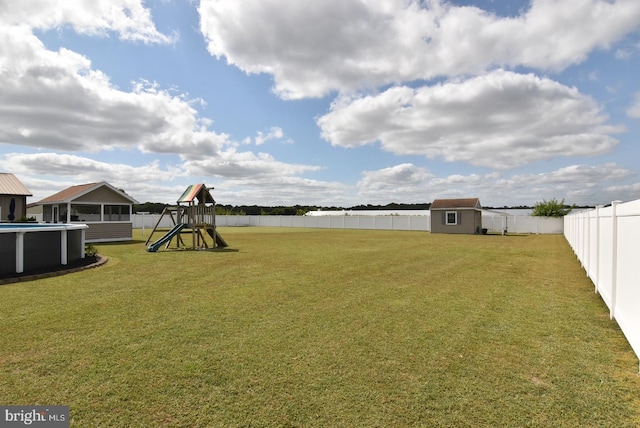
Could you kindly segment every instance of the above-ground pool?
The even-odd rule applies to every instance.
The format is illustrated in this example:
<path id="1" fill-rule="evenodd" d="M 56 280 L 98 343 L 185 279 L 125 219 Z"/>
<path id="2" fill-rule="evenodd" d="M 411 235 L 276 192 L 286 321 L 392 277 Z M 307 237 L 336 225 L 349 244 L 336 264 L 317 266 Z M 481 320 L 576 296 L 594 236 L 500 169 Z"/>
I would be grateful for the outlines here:
<path id="1" fill-rule="evenodd" d="M 0 223 L 0 277 L 17 273 L 32 272 L 66 265 L 70 262 L 84 258 L 85 230 L 89 227 L 84 224 L 52 224 L 30 223 Z"/>

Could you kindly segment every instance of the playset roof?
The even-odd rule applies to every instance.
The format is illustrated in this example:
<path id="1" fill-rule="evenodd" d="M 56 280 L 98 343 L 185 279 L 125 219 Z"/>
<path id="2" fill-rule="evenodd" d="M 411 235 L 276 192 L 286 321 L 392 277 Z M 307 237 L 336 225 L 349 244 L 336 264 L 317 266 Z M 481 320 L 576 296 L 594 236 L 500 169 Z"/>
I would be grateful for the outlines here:
<path id="1" fill-rule="evenodd" d="M 178 204 L 183 203 L 188 203 L 193 202 L 197 199 L 201 203 L 215 203 L 213 198 L 205 184 L 196 184 L 192 185 L 189 185 L 177 201 Z"/>

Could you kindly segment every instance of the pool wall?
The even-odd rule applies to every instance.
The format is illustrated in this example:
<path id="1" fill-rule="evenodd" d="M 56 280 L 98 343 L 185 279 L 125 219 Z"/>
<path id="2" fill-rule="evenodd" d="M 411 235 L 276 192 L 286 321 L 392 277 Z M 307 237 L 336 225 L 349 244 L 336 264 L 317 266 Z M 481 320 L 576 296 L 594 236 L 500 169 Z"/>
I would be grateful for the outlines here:
<path id="1" fill-rule="evenodd" d="M 88 226 L 81 224 L 70 225 L 66 224 L 58 225 L 38 225 L 2 224 L 0 228 L 0 276 L 9 275 L 15 273 L 30 272 L 67 265 L 68 263 L 84 258 L 85 230 Z"/>

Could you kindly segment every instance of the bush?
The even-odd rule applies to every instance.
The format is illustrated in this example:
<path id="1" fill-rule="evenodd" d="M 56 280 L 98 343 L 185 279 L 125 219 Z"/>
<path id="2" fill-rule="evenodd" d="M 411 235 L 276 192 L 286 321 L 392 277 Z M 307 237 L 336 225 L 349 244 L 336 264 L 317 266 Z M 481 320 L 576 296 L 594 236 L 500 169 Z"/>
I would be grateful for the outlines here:
<path id="1" fill-rule="evenodd" d="M 549 201 L 545 200 L 536 203 L 532 212 L 531 216 L 558 217 L 562 217 L 568 214 L 573 208 L 572 206 L 565 205 L 564 200 L 558 201 L 554 198 Z"/>
<path id="2" fill-rule="evenodd" d="M 95 256 L 98 252 L 98 249 L 91 243 L 86 243 L 85 246 L 85 255 L 91 257 Z"/>

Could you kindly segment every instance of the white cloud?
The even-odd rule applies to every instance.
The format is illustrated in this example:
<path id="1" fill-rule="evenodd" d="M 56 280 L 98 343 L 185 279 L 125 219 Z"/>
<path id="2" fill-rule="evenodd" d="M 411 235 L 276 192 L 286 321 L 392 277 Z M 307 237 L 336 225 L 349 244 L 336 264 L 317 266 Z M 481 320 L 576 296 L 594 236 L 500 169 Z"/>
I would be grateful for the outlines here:
<path id="1" fill-rule="evenodd" d="M 352 206 L 362 202 L 385 204 L 391 202 L 429 202 L 436 198 L 457 197 L 479 197 L 485 206 L 519 205 L 530 205 L 543 199 L 556 198 L 579 204 L 607 203 L 613 200 L 630 200 L 636 198 L 640 183 L 634 183 L 635 173 L 614 163 L 595 165 L 572 165 L 548 173 L 506 174 L 495 172 L 484 174 L 453 174 L 446 176 L 437 176 L 425 168 L 406 163 L 374 171 L 364 171 L 355 189 L 337 182 L 308 179 L 296 176 L 310 168 L 280 164 L 266 157 L 261 160 L 259 156 L 252 161 L 263 164 L 249 167 L 239 165 L 241 174 L 232 175 L 239 170 L 231 166 L 228 174 L 216 175 L 219 165 L 204 162 L 194 163 L 189 161 L 182 165 L 162 165 L 156 160 L 140 166 L 97 161 L 83 156 L 49 153 L 22 154 L 14 153 L 0 157 L 0 170 L 12 170 L 34 194 L 33 200 L 39 200 L 72 185 L 82 183 L 106 181 L 123 190 L 141 202 L 147 201 L 173 203 L 194 176 L 215 187 L 214 196 L 219 203 L 227 204 L 288 205 L 303 204 Z M 279 167 L 286 169 L 282 174 L 277 173 Z"/>
<path id="2" fill-rule="evenodd" d="M 190 100 L 183 94 L 161 89 L 154 82 L 136 81 L 129 93 L 113 86 L 106 75 L 93 69 L 88 58 L 68 50 L 50 51 L 26 28 L 8 27 L 0 29 L 0 44 L 4 47 L 0 56 L 0 80 L 4 83 L 0 94 L 0 143 L 50 150 L 93 152 L 116 149 L 139 150 L 144 153 L 177 154 L 193 169 L 199 164 L 198 171 L 206 171 L 207 175 L 224 176 L 262 175 L 267 171 L 313 171 L 315 167 L 283 164 L 265 155 L 235 151 L 236 144 L 228 135 L 210 130 L 211 120 L 200 116 L 194 106 L 201 100 Z M 267 133 L 258 133 L 256 144 L 285 136 L 281 128 L 272 126 Z M 212 166 L 208 169 L 201 165 Z"/>
<path id="3" fill-rule="evenodd" d="M 363 171 L 362 178 L 357 185 L 360 190 L 360 196 L 364 196 L 367 201 L 371 197 L 378 198 L 381 194 L 385 197 L 389 197 L 389 195 L 402 195 L 403 200 L 416 200 L 421 201 L 424 197 L 424 191 L 423 187 L 433 176 L 427 169 L 417 167 L 412 164 L 402 164 L 375 171 Z"/>
<path id="4" fill-rule="evenodd" d="M 592 99 L 579 93 L 577 89 L 564 86 L 548 79 L 498 70 L 486 75 L 460 82 L 452 82 L 422 88 L 394 87 L 379 94 L 357 98 L 341 97 L 332 104 L 330 112 L 317 120 L 324 138 L 335 146 L 354 147 L 379 141 L 383 149 L 398 155 L 423 155 L 429 158 L 442 158 L 448 161 L 461 161 L 497 169 L 510 168 L 561 156 L 592 156 L 610 151 L 618 142 L 608 134 L 622 131 L 621 127 L 606 125 L 607 118 Z"/>
<path id="5" fill-rule="evenodd" d="M 321 199 L 328 203 L 333 198 L 346 200 L 346 186 L 335 182 L 327 182 L 302 178 L 296 175 L 316 170 L 320 167 L 287 164 L 277 161 L 267 154 L 237 153 L 232 149 L 223 153 L 220 158 L 207 158 L 203 160 L 190 160 L 174 165 L 161 165 L 157 159 L 141 166 L 104 162 L 77 155 L 50 153 L 37 153 L 33 154 L 13 153 L 0 157 L 0 170 L 12 170 L 34 194 L 33 200 L 39 200 L 70 186 L 85 183 L 106 181 L 118 188 L 122 189 L 142 203 L 146 201 L 173 203 L 186 186 L 177 183 L 197 178 L 217 187 L 215 198 L 227 204 L 288 204 L 311 203 L 315 200 Z"/>
<path id="6" fill-rule="evenodd" d="M 631 50 L 624 48 L 621 48 L 617 49 L 614 55 L 616 59 L 622 60 L 626 60 L 632 57 L 633 53 Z"/>
<path id="7" fill-rule="evenodd" d="M 267 141 L 277 139 L 281 139 L 284 137 L 284 133 L 280 127 L 274 127 L 276 126 L 270 128 L 269 132 L 266 134 L 260 131 L 257 134 L 255 138 L 255 145 L 262 145 Z"/>
<path id="8" fill-rule="evenodd" d="M 145 8 L 142 0 L 82 0 L 66 1 L 31 0 L 27 1 L 0 1 L 0 23 L 6 26 L 20 26 L 42 30 L 46 30 L 58 28 L 65 26 L 71 26 L 76 32 L 91 35 L 106 35 L 111 31 L 116 32 L 122 40 L 139 41 L 147 43 L 169 43 L 175 41 L 176 35 L 167 36 L 159 32 L 154 26 L 149 8 Z"/>
<path id="9" fill-rule="evenodd" d="M 628 108 L 626 112 L 629 117 L 640 119 L 640 93 L 636 93 L 634 101 L 633 104 Z"/>
<path id="10" fill-rule="evenodd" d="M 233 148 L 229 149 L 219 153 L 218 156 L 199 159 L 192 159 L 188 160 L 184 163 L 184 167 L 189 174 L 197 176 L 205 176 L 229 178 L 244 178 L 257 180 L 268 178 L 272 179 L 281 176 L 287 176 L 301 174 L 306 172 L 319 170 L 321 167 L 308 165 L 294 164 L 279 162 L 270 155 L 266 153 L 238 152 Z"/>
<path id="11" fill-rule="evenodd" d="M 403 164 L 375 171 L 364 171 L 358 185 L 358 197 L 372 203 L 407 202 L 429 202 L 437 198 L 479 197 L 484 206 L 523 205 L 532 205 L 538 201 L 551 198 L 564 199 L 568 203 L 584 204 L 605 203 L 615 199 L 630 200 L 633 189 L 637 191 L 639 184 L 628 184 L 623 182 L 635 178 L 635 173 L 616 164 L 609 163 L 600 165 L 572 165 L 547 173 L 534 173 L 507 175 L 496 172 L 486 174 L 452 175 L 440 177 L 434 175 L 426 169 L 410 164 Z"/>
<path id="12" fill-rule="evenodd" d="M 605 204 L 616 200 L 625 202 L 635 200 L 637 200 L 640 193 L 640 182 L 636 183 L 610 186 L 605 188 L 602 193 L 609 196 L 607 199 L 600 198 L 599 203 Z"/>
<path id="13" fill-rule="evenodd" d="M 269 73 L 275 78 L 275 92 L 284 98 L 320 97 L 334 90 L 349 91 L 382 85 L 445 76 L 475 74 L 497 66 L 506 67 L 525 66 L 547 71 L 558 71 L 584 60 L 594 48 L 606 49 L 628 32 L 636 30 L 640 14 L 640 3 L 635 0 L 565 0 L 561 2 L 549 0 L 533 0 L 529 9 L 514 17 L 500 17 L 475 7 L 456 6 L 444 0 L 419 1 L 373 0 L 328 0 L 312 3 L 295 0 L 202 0 L 199 7 L 201 30 L 207 42 L 209 52 L 216 57 L 225 57 L 228 62 L 249 73 Z"/>
<path id="14" fill-rule="evenodd" d="M 350 194 L 352 189 L 340 182 L 323 181 L 290 176 L 275 176 L 268 179 L 261 178 L 255 179 L 248 177 L 236 180 L 226 180 L 216 186 L 214 197 L 222 203 L 236 205 L 263 205 L 267 206 L 288 205 L 316 205 L 333 206 L 337 205 L 346 206 L 352 205 L 354 200 Z"/>
<path id="15" fill-rule="evenodd" d="M 77 155 L 50 153 L 37 153 L 33 154 L 17 153 L 9 153 L 0 158 L 0 170 L 9 170 L 18 175 L 34 196 L 32 200 L 36 201 L 62 190 L 67 187 L 79 184 L 106 181 L 118 188 L 124 189 L 130 195 L 141 202 L 148 201 L 164 201 L 169 202 L 176 199 L 174 195 L 171 200 L 166 198 L 166 186 L 161 184 L 164 177 L 179 178 L 184 176 L 184 172 L 181 168 L 171 165 L 163 166 L 156 160 L 142 166 L 134 166 L 122 163 L 114 163 L 104 162 Z M 169 186 L 171 190 L 168 194 L 179 193 L 183 190 Z"/>
<path id="16" fill-rule="evenodd" d="M 179 171 L 175 167 L 162 169 L 158 161 L 154 161 L 147 165 L 141 166 L 135 166 L 119 163 L 112 163 L 97 161 L 89 158 L 76 155 L 51 153 L 38 153 L 32 154 L 12 153 L 6 155 L 0 160 L 0 164 L 6 169 L 10 168 L 18 174 L 25 173 L 58 177 L 70 177 L 81 182 L 110 181 L 108 182 L 128 183 L 155 179 L 163 174 L 177 175 Z"/>
<path id="17" fill-rule="evenodd" d="M 216 153 L 229 137 L 206 130 L 207 121 L 199 117 L 191 102 L 179 94 L 174 95 L 147 82 L 137 82 L 131 92 L 122 91 L 111 85 L 107 76 L 91 67 L 89 59 L 69 50 L 49 51 L 28 29 L 15 27 L 0 28 L 0 42 L 3 48 L 0 58 L 0 76 L 3 86 L 0 96 L 0 143 L 16 144 L 38 148 L 65 150 L 99 151 L 117 147 L 136 147 L 146 152 Z"/>

